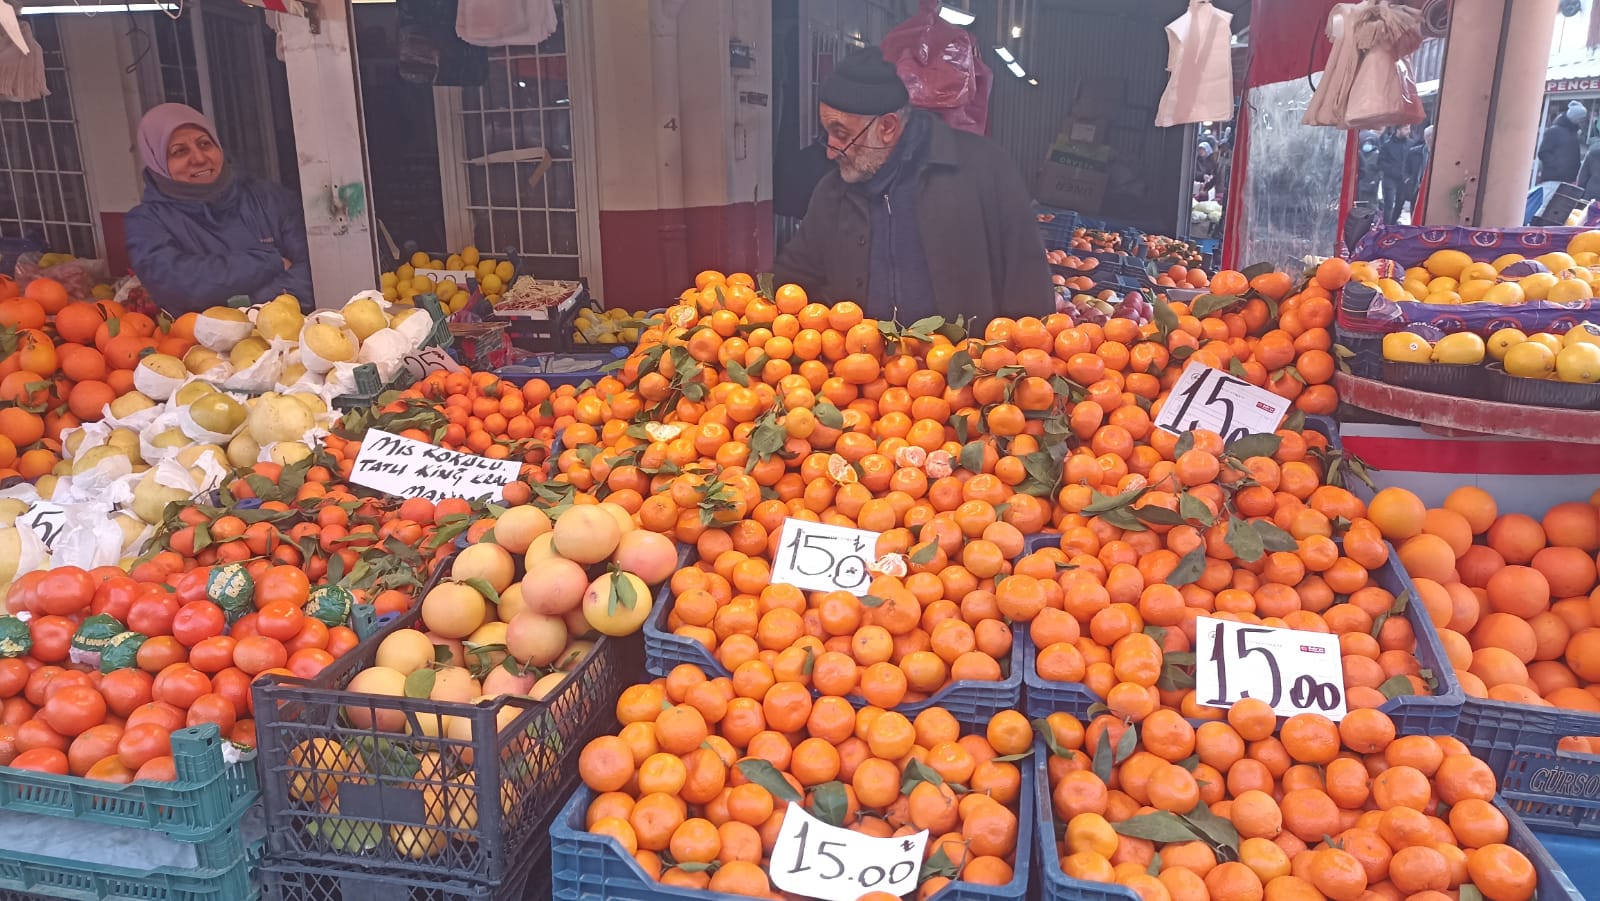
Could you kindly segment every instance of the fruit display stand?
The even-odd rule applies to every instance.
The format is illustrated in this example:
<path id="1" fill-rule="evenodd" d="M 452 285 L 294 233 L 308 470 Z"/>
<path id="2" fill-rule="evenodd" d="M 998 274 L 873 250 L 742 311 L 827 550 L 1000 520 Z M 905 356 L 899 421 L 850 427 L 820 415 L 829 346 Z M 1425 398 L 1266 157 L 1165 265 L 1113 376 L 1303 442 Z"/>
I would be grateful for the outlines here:
<path id="1" fill-rule="evenodd" d="M 1337 373 L 1333 379 L 1342 403 L 1385 416 L 1442 430 L 1538 441 L 1563 442 L 1588 445 L 1600 443 L 1600 411 L 1567 410 L 1455 397 L 1394 385 L 1348 373 Z"/>

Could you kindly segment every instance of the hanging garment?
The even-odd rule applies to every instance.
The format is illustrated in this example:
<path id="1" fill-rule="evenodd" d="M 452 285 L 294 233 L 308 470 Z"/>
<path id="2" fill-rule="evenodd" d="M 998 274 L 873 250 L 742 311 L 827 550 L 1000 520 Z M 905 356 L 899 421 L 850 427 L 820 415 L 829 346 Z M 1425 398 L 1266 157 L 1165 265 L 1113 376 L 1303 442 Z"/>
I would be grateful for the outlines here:
<path id="1" fill-rule="evenodd" d="M 1345 121 L 1348 128 L 1374 128 L 1416 124 L 1425 120 L 1426 112 L 1405 61 L 1421 44 L 1421 13 L 1409 7 L 1383 2 L 1356 23 L 1354 38 L 1362 56 L 1346 109 Z"/>
<path id="2" fill-rule="evenodd" d="M 1215 8 L 1210 0 L 1190 0 L 1188 11 L 1166 27 L 1169 45 L 1169 82 L 1161 98 L 1155 122 L 1160 127 L 1211 121 L 1230 121 L 1233 116 L 1233 79 L 1231 63 L 1231 14 Z"/>
<path id="3" fill-rule="evenodd" d="M 1325 69 L 1302 119 L 1304 125 L 1344 127 L 1345 111 L 1351 89 L 1360 64 L 1360 54 L 1354 35 L 1353 23 L 1363 9 L 1374 6 L 1376 0 L 1365 0 L 1365 2 L 1337 4 L 1330 12 L 1325 32 L 1332 44 L 1332 49 Z"/>
<path id="4" fill-rule="evenodd" d="M 28 23 L 16 23 L 16 31 L 22 42 L 17 45 L 9 35 L 12 29 L 6 28 L 8 37 L 0 39 L 0 101 L 29 102 L 43 98 L 50 93 L 46 85 L 44 55 Z M 0 15 L 10 11 L 10 7 L 0 0 Z"/>
<path id="5" fill-rule="evenodd" d="M 457 36 L 467 43 L 483 47 L 539 44 L 555 32 L 558 24 L 553 0 L 459 0 L 456 21 Z"/>

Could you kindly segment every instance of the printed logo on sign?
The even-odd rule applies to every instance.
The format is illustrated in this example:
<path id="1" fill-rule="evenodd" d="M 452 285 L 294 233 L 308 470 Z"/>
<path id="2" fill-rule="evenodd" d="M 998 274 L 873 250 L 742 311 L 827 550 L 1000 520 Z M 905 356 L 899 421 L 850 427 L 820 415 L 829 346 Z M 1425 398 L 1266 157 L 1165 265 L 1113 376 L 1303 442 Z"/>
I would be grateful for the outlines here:
<path id="1" fill-rule="evenodd" d="M 1304 653 L 1315 654 L 1322 654 L 1326 653 L 1325 648 L 1307 645 L 1300 645 L 1299 650 Z"/>
<path id="2" fill-rule="evenodd" d="M 1535 770 L 1528 780 L 1528 790 L 1563 797 L 1593 799 L 1600 798 L 1600 777 L 1546 767 Z"/>

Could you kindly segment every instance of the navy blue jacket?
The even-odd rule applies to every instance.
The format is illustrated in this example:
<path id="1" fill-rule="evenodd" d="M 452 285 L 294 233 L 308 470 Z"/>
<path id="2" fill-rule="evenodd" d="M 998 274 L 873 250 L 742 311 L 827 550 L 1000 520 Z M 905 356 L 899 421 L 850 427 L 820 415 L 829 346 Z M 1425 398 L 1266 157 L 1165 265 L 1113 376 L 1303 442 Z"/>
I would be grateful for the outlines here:
<path id="1" fill-rule="evenodd" d="M 208 202 L 172 199 L 159 191 L 147 175 L 144 201 L 126 214 L 126 242 L 134 272 L 155 303 L 175 316 L 225 303 L 232 297 L 243 293 L 259 304 L 285 292 L 296 297 L 306 312 L 314 306 L 303 214 L 298 198 L 284 187 L 238 171 L 233 182 L 220 196 Z M 283 259 L 291 260 L 292 266 L 285 270 Z"/>

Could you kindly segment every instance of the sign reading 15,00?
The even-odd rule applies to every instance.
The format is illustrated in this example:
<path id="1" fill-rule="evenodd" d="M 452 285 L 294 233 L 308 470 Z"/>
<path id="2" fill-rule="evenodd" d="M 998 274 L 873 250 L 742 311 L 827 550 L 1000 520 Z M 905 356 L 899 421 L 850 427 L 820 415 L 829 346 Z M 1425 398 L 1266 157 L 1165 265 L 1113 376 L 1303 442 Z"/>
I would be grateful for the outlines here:
<path id="1" fill-rule="evenodd" d="M 1274 432 L 1289 409 L 1290 401 L 1229 374 L 1197 362 L 1190 362 L 1183 370 L 1153 424 L 1175 434 L 1201 429 L 1212 431 L 1228 442 L 1247 435 Z"/>
<path id="2" fill-rule="evenodd" d="M 844 591 L 860 596 L 865 594 L 872 578 L 868 563 L 875 559 L 879 533 L 790 518 L 785 520 L 781 528 L 777 555 L 770 580 L 812 591 Z"/>

